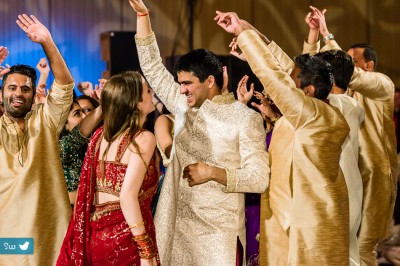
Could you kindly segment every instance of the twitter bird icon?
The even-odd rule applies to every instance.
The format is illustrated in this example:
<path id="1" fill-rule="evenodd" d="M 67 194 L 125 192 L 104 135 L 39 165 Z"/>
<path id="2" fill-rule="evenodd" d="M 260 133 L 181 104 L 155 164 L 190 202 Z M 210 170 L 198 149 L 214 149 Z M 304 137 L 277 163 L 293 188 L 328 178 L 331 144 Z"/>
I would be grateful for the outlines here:
<path id="1" fill-rule="evenodd" d="M 19 248 L 24 251 L 28 249 L 29 248 L 29 244 L 30 244 L 27 240 L 25 243 L 21 245 L 22 244 L 19 244 Z"/>

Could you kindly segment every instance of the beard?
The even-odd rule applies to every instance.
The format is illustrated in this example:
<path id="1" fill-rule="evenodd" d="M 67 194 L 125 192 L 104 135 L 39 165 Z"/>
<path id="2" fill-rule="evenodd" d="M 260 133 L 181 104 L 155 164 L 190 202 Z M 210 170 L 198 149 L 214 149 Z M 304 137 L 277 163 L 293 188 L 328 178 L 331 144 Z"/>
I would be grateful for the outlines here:
<path id="1" fill-rule="evenodd" d="M 31 110 L 33 103 L 33 98 L 31 99 L 27 99 L 23 98 L 23 105 L 17 108 L 13 107 L 11 104 L 11 103 L 13 100 L 13 98 L 5 98 L 4 100 L 3 98 L 4 108 L 4 113 L 13 118 L 24 118 L 29 111 L 31 111 Z"/>

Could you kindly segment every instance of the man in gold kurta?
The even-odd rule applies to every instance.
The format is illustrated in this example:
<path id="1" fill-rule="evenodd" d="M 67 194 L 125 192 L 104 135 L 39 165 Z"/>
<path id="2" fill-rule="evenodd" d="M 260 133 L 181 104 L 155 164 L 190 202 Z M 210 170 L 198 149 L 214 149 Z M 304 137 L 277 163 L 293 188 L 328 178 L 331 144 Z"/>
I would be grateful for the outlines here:
<path id="1" fill-rule="evenodd" d="M 175 116 L 175 130 L 172 157 L 163 185 L 155 217 L 158 247 L 162 265 L 237 265 L 238 253 L 242 252 L 242 260 L 246 244 L 245 231 L 244 192 L 264 192 L 268 185 L 269 173 L 267 154 L 265 150 L 265 133 L 261 115 L 255 112 L 242 103 L 234 100 L 232 95 L 221 95 L 222 75 L 222 66 L 215 55 L 203 49 L 195 50 L 181 57 L 177 65 L 179 85 L 163 65 L 154 34 L 151 30 L 148 16 L 138 15 L 136 41 L 141 68 L 151 86 L 164 104 Z M 146 13 L 147 9 L 141 5 L 133 7 L 140 13 Z M 214 171 L 218 172 L 212 179 L 208 176 Z M 199 68 L 207 73 L 204 78 Z"/>
<path id="2" fill-rule="evenodd" d="M 297 89 L 292 79 L 281 67 L 278 61 L 269 48 L 255 31 L 246 29 L 235 13 L 218 13 L 216 20 L 226 30 L 237 35 L 237 43 L 253 70 L 264 86 L 265 90 L 283 114 L 282 118 L 276 122 L 269 150 L 271 167 L 271 178 L 269 191 L 262 196 L 261 222 L 266 231 L 261 231 L 260 248 L 260 265 L 347 265 L 349 256 L 348 236 L 349 217 L 347 187 L 339 165 L 341 147 L 349 132 L 349 127 L 340 112 L 323 100 L 329 93 L 332 83 L 332 78 L 329 82 L 330 86 L 324 86 L 324 93 L 319 95 L 322 87 L 320 81 L 328 82 L 325 76 L 330 73 L 329 66 L 320 59 L 306 55 L 299 56 L 296 60 L 296 65 L 300 71 L 298 76 L 302 84 L 302 90 Z M 305 77 L 317 77 L 309 86 Z"/>
<path id="3" fill-rule="evenodd" d="M 350 132 L 342 146 L 342 151 L 339 163 L 345 179 L 348 190 L 349 202 L 349 261 L 350 265 L 360 265 L 360 260 L 357 236 L 361 221 L 361 213 L 363 188 L 361 175 L 358 167 L 359 149 L 359 134 L 360 126 L 364 119 L 364 110 L 356 100 L 345 94 L 351 77 L 354 70 L 354 66 L 349 57 L 345 52 L 335 50 L 317 54 L 317 56 L 331 63 L 333 74 L 336 79 L 330 94 L 328 96 L 329 104 L 337 108 L 341 112 L 349 126 Z M 289 74 L 292 70 L 295 64 L 277 44 L 272 41 L 267 45 L 278 61 L 281 67 Z M 309 47 L 306 42 L 305 46 L 306 52 Z M 297 88 L 300 85 L 296 84 Z"/>
<path id="4" fill-rule="evenodd" d="M 391 227 L 397 187 L 398 166 L 396 150 L 396 139 L 393 118 L 394 100 L 394 85 L 388 76 L 381 73 L 375 72 L 376 64 L 376 54 L 372 47 L 365 45 L 352 48 L 348 52 L 353 58 L 356 66 L 349 87 L 349 94 L 360 103 L 365 110 L 365 119 L 360 129 L 360 151 L 359 166 L 363 183 L 363 204 L 361 224 L 358 237 L 361 265 L 377 265 L 375 249 L 379 241 L 387 237 Z M 341 49 L 328 30 L 324 14 L 315 8 L 311 7 L 314 13 L 314 17 L 318 21 L 320 33 L 324 38 L 326 44 L 320 51 L 336 49 Z M 308 43 L 308 52 L 319 52 L 319 42 Z M 366 59 L 364 53 L 367 51 L 371 58 Z"/>
<path id="5" fill-rule="evenodd" d="M 0 255 L 0 265 L 54 265 L 67 228 L 71 209 L 59 157 L 58 136 L 62 129 L 68 114 L 72 101 L 73 79 L 48 30 L 33 16 L 19 16 L 17 23 L 33 42 L 41 44 L 49 60 L 55 80 L 44 104 L 38 104 L 31 111 L 35 92 L 36 73 L 34 69 L 28 66 L 21 65 L 13 66 L 4 77 L 2 87 L 3 99 L 5 107 L 5 113 L 0 119 L 0 238 L 30 238 L 34 241 L 24 245 L 29 251 L 33 243 L 33 254 L 25 255 Z M 19 252 L 24 252 L 20 247 L 25 243 L 19 243 L 15 245 Z"/>

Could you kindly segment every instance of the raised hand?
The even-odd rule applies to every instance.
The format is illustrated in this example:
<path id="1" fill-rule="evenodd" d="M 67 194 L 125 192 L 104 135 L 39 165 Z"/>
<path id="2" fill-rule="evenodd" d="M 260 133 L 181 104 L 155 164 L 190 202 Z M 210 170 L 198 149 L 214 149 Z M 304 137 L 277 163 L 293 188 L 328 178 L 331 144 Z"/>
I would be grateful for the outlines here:
<path id="1" fill-rule="evenodd" d="M 46 27 L 33 15 L 29 16 L 25 14 L 23 14 L 18 16 L 18 20 L 16 22 L 21 29 L 25 32 L 26 32 L 28 37 L 34 42 L 42 44 L 53 40 L 50 33 Z"/>
<path id="2" fill-rule="evenodd" d="M 267 99 L 264 94 L 257 91 L 256 91 L 254 96 L 262 103 L 266 100 L 267 100 Z"/>
<path id="3" fill-rule="evenodd" d="M 218 22 L 216 23 L 220 26 L 226 31 L 229 33 L 233 33 L 237 36 L 245 29 L 242 24 L 241 21 L 236 13 L 232 12 L 225 12 L 216 11 L 217 16 L 213 19 Z"/>
<path id="4" fill-rule="evenodd" d="M 313 12 L 310 12 L 306 15 L 305 20 L 306 24 L 309 26 L 310 30 L 315 30 L 319 31 L 319 21 L 316 20 L 313 16 Z"/>
<path id="5" fill-rule="evenodd" d="M 253 82 L 250 86 L 250 90 L 248 92 L 247 87 L 247 82 L 249 77 L 246 75 L 244 76 L 243 76 L 238 85 L 237 92 L 238 101 L 243 102 L 241 103 L 247 104 L 250 100 L 252 97 L 254 93 L 254 86 Z"/>
<path id="6" fill-rule="evenodd" d="M 327 10 L 325 9 L 321 11 L 315 7 L 311 6 L 310 7 L 312 15 L 311 17 L 314 22 L 317 23 L 318 23 L 319 30 L 321 35 L 325 37 L 325 36 L 329 34 L 325 18 L 325 14 Z"/>
<path id="7" fill-rule="evenodd" d="M 134 11 L 138 13 L 142 13 L 143 14 L 148 13 L 148 10 L 146 6 L 145 5 L 142 0 L 129 0 L 129 2 Z"/>
<path id="8" fill-rule="evenodd" d="M 228 86 L 229 80 L 228 74 L 227 70 L 227 67 L 225 66 L 223 66 L 223 85 L 221 89 L 221 93 L 224 94 L 230 93 L 229 92 Z"/>
<path id="9" fill-rule="evenodd" d="M 107 79 L 103 79 L 103 78 L 98 80 L 99 84 L 97 84 L 96 83 L 94 92 L 95 94 L 97 99 L 100 100 L 101 98 L 101 94 L 107 81 Z"/>
<path id="10" fill-rule="evenodd" d="M 8 56 L 9 52 L 7 48 L 8 47 L 0 46 L 0 64 L 2 64 L 7 56 Z"/>
<path id="11" fill-rule="evenodd" d="M 262 93 L 258 92 L 255 92 L 255 97 L 260 100 L 260 104 L 258 104 L 254 102 L 251 103 L 252 106 L 257 108 L 261 113 L 264 119 L 268 124 L 272 124 L 272 120 L 274 120 L 278 118 L 279 116 L 279 114 L 274 111 L 271 106 L 271 105 Z"/>
<path id="12" fill-rule="evenodd" d="M 41 58 L 37 64 L 36 67 L 40 74 L 49 74 L 50 70 L 50 67 L 48 63 L 46 58 Z"/>
<path id="13" fill-rule="evenodd" d="M 246 57 L 245 56 L 240 50 L 240 49 L 237 44 L 237 37 L 234 37 L 229 45 L 229 46 L 231 49 L 230 54 L 234 56 L 243 61 L 247 61 Z"/>
<path id="14" fill-rule="evenodd" d="M 4 62 L 5 58 L 8 56 L 9 52 L 7 48 L 2 46 L 0 46 L 0 65 Z M 5 75 L 5 74 L 9 72 L 9 68 L 7 67 L 0 66 L 0 74 L 0 78 Z"/>
<path id="15" fill-rule="evenodd" d="M 41 85 L 37 86 L 35 96 L 35 101 L 34 99 L 35 104 L 45 103 L 46 93 L 46 84 L 39 84 Z"/>
<path id="16" fill-rule="evenodd" d="M 81 93 L 90 97 L 93 97 L 94 95 L 93 86 L 91 82 L 85 81 L 84 82 L 80 82 L 77 87 L 78 89 Z"/>

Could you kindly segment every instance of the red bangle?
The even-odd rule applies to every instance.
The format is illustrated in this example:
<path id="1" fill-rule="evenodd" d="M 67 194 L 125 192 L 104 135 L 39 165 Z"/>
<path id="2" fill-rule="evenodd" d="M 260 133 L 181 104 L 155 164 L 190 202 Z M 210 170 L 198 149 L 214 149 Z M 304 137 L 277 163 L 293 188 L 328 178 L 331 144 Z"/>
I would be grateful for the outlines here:
<path id="1" fill-rule="evenodd" d="M 149 12 L 145 13 L 137 13 L 137 16 L 146 16 L 150 14 L 150 9 L 146 10 Z"/>

